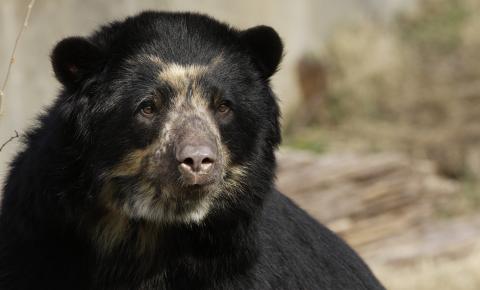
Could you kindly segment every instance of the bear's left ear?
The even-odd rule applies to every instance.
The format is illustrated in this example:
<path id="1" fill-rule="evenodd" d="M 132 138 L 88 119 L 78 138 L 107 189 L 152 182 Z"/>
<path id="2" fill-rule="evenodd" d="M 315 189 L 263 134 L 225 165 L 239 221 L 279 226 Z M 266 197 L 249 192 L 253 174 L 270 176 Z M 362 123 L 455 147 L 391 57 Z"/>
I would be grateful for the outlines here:
<path id="1" fill-rule="evenodd" d="M 105 59 L 104 55 L 100 49 L 84 37 L 69 37 L 59 42 L 51 53 L 51 59 L 52 65 L 56 78 L 64 85 L 69 88 L 74 88 L 80 84 L 83 80 L 101 70 Z"/>
<path id="2" fill-rule="evenodd" d="M 257 26 L 241 32 L 240 37 L 242 42 L 248 49 L 252 55 L 264 79 L 267 79 L 275 73 L 281 60 L 283 53 L 283 45 L 279 36 L 273 28 L 266 26 Z"/>

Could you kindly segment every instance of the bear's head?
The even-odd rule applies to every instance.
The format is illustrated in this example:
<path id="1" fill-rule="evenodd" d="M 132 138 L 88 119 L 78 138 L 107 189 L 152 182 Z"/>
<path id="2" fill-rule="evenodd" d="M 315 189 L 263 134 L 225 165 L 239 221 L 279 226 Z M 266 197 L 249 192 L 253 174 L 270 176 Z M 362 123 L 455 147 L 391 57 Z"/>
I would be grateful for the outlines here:
<path id="1" fill-rule="evenodd" d="M 277 69 L 282 56 L 282 42 L 273 28 L 259 26 L 239 31 L 202 14 L 146 12 L 137 16 L 105 26 L 89 37 L 70 37 L 58 43 L 51 55 L 54 72 L 64 88 L 59 104 L 63 118 L 72 125 L 71 133 L 82 153 L 84 171 L 89 172 L 93 181 L 91 197 L 98 206 L 136 220 L 144 220 L 159 223 L 199 223 L 211 213 L 219 212 L 226 208 L 248 207 L 245 200 L 261 203 L 262 196 L 270 187 L 273 179 L 274 151 L 280 141 L 279 110 L 268 80 Z"/>

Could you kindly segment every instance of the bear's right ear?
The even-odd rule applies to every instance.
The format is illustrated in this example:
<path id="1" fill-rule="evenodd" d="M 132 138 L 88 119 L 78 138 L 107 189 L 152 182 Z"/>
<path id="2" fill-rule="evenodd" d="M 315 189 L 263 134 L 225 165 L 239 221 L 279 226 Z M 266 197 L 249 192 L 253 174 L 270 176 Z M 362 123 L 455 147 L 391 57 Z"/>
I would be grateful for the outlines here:
<path id="1" fill-rule="evenodd" d="M 67 87 L 75 87 L 86 78 L 101 70 L 105 58 L 103 53 L 99 48 L 83 37 L 69 37 L 59 42 L 51 53 L 51 60 L 54 72 L 58 80 Z"/>
<path id="2" fill-rule="evenodd" d="M 271 27 L 260 25 L 261 26 L 256 26 L 241 32 L 240 37 L 243 44 L 247 47 L 259 69 L 263 78 L 267 79 L 275 73 L 281 61 L 283 53 L 283 44 L 277 32 Z"/>

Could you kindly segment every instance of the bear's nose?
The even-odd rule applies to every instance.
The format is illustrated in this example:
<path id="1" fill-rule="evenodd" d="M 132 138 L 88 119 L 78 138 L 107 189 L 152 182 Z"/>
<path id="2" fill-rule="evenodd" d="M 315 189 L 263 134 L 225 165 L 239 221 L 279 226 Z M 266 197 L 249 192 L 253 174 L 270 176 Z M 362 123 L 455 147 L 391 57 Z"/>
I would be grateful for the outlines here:
<path id="1" fill-rule="evenodd" d="M 198 172 L 207 171 L 212 165 L 215 161 L 216 157 L 211 147 L 205 145 L 201 146 L 187 145 L 180 149 L 177 155 L 177 159 L 182 165 L 186 167 L 190 170 L 194 172 Z"/>
<path id="2" fill-rule="evenodd" d="M 211 170 L 217 158 L 213 145 L 204 144 L 200 145 L 187 144 L 178 148 L 176 154 L 177 161 L 179 162 L 179 169 L 187 183 L 193 185 L 197 184 L 199 185 L 207 183 L 210 178 L 209 177 Z"/>

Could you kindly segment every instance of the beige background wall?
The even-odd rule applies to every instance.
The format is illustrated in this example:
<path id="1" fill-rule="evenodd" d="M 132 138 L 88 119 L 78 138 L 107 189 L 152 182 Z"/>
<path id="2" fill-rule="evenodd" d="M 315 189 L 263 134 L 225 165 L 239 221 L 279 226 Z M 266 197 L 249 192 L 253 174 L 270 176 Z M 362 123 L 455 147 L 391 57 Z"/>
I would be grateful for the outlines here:
<path id="1" fill-rule="evenodd" d="M 261 23 L 274 27 L 285 40 L 286 54 L 281 70 L 274 79 L 273 86 L 281 100 L 281 105 L 286 115 L 293 111 L 299 96 L 294 68 L 297 61 L 304 53 L 313 52 L 321 48 L 322 42 L 336 25 L 364 17 L 376 17 L 388 20 L 392 12 L 409 5 L 415 0 L 266 0 L 223 1 L 219 0 L 109 0 L 105 1 L 95 0 L 37 0 L 31 15 L 30 25 L 24 34 L 17 52 L 17 59 L 6 92 L 5 113 L 0 118 L 0 144 L 9 138 L 15 130 L 22 132 L 27 126 L 32 124 L 36 115 L 51 102 L 59 88 L 59 84 L 55 81 L 49 62 L 49 53 L 55 43 L 64 37 L 75 35 L 86 35 L 102 23 L 134 14 L 145 9 L 178 10 L 198 11 L 206 13 L 240 28 L 247 28 Z M 22 23 L 29 0 L 0 0 L 0 80 L 3 80 L 16 36 Z M 0 182 L 7 168 L 7 163 L 20 146 L 18 142 L 11 142 L 0 154 Z"/>

